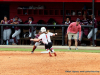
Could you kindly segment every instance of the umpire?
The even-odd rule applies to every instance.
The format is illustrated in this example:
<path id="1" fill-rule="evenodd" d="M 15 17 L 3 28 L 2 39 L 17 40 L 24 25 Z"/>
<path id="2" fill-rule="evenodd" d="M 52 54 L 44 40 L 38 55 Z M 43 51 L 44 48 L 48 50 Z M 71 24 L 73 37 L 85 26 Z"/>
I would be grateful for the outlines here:
<path id="1" fill-rule="evenodd" d="M 77 45 L 77 34 L 79 31 L 79 41 L 81 37 L 81 30 L 80 19 L 78 18 L 77 17 L 76 22 L 71 23 L 68 28 L 67 33 L 69 42 L 68 40 L 69 47 L 68 50 L 71 50 L 71 41 L 72 35 L 75 41 L 75 46 L 76 46 L 75 50 L 78 50 Z"/>

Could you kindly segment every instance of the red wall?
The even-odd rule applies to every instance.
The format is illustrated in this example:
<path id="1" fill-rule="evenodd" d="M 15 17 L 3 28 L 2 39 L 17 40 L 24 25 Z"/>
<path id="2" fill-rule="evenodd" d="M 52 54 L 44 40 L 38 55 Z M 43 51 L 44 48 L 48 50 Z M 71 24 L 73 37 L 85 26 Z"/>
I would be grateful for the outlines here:
<path id="1" fill-rule="evenodd" d="M 32 15 L 27 16 L 29 15 L 18 15 L 17 12 L 17 7 L 20 6 L 27 6 L 34 5 L 35 6 L 42 5 L 46 6 L 46 9 L 62 9 L 63 7 L 62 3 L 11 3 L 10 6 L 10 19 L 14 17 L 16 15 L 20 17 L 23 21 L 26 21 L 28 18 L 29 17 Z M 33 17 L 35 22 L 38 22 L 38 20 L 44 20 L 47 24 L 47 22 L 49 19 L 50 18 L 54 18 L 60 25 L 63 21 L 63 17 L 61 16 L 55 16 L 57 17 L 53 16 L 31 16 Z"/>
<path id="2" fill-rule="evenodd" d="M 0 0 L 1 1 L 6 2 L 4 1 L 12 2 L 10 1 L 15 2 L 92 2 L 92 0 Z M 96 2 L 100 2 L 99 0 L 96 0 Z"/>
<path id="3" fill-rule="evenodd" d="M 0 0 L 2 2 L 92 2 L 92 0 Z M 100 0 L 95 0 L 95 2 L 100 2 Z"/>
<path id="4" fill-rule="evenodd" d="M 47 8 L 45 9 L 63 9 L 63 3 L 59 2 L 60 3 L 50 3 L 44 2 L 38 3 L 32 2 L 34 3 L 19 3 L 15 2 L 17 3 L 10 3 L 10 19 L 14 17 L 16 15 L 20 17 L 23 21 L 26 21 L 29 16 L 30 18 L 31 14 L 30 16 L 26 15 L 27 16 L 23 15 L 18 15 L 17 12 L 17 7 L 20 6 L 26 6 L 35 5 L 33 6 L 43 5 Z M 57 22 L 58 24 L 62 24 L 63 20 L 63 16 L 52 16 L 48 15 L 50 16 L 32 16 L 33 17 L 35 22 L 36 22 L 41 19 L 42 21 L 43 19 L 46 23 L 49 19 L 50 18 L 54 18 Z M 87 7 L 92 7 L 92 3 L 69 3 L 65 3 L 65 9 L 71 9 L 78 10 L 76 9 L 83 10 L 81 9 L 85 6 L 83 5 L 86 4 Z M 99 10 L 100 8 L 99 7 L 100 3 L 96 3 L 95 6 L 95 11 L 96 17 L 99 22 L 100 18 L 97 14 L 97 10 Z M 71 18 L 72 20 L 76 20 L 77 17 L 81 18 L 82 20 L 82 16 L 73 16 Z"/>

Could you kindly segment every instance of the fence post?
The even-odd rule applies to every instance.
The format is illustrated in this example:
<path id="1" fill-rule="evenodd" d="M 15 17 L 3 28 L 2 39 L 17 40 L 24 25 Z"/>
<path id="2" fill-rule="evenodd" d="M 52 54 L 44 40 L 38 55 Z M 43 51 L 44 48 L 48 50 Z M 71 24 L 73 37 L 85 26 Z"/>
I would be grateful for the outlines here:
<path id="1" fill-rule="evenodd" d="M 31 38 L 33 39 L 34 38 L 33 27 L 32 25 L 31 27 L 31 34 L 32 32 Z M 32 46 L 33 45 L 33 41 L 31 41 Z"/>
<path id="2" fill-rule="evenodd" d="M 1 25 L 1 45 L 3 45 L 3 25 Z"/>
<path id="3" fill-rule="evenodd" d="M 62 46 L 64 46 L 64 27 L 62 25 Z"/>
<path id="4" fill-rule="evenodd" d="M 93 47 L 94 45 L 94 0 L 92 0 L 92 13 L 93 17 L 92 22 L 93 28 L 92 26 L 93 29 L 93 33 L 92 34 L 93 38 L 92 36 Z"/>

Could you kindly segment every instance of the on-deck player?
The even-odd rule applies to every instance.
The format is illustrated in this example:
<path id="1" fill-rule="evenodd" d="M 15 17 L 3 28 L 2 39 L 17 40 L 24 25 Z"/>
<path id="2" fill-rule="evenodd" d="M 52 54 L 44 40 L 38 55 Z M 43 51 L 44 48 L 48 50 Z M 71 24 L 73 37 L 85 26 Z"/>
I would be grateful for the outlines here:
<path id="1" fill-rule="evenodd" d="M 5 45 L 7 40 L 9 42 L 10 37 L 11 33 L 11 31 L 10 27 L 6 26 L 4 26 L 3 37 L 4 43 Z M 7 16 L 4 16 L 4 20 L 1 20 L 1 24 L 10 24 L 10 20 L 7 20 Z"/>
<path id="2" fill-rule="evenodd" d="M 16 25 L 21 23 L 20 22 L 19 20 L 18 22 L 18 18 L 19 17 L 15 16 L 15 21 L 11 24 L 16 24 L 15 29 L 15 31 L 12 35 L 13 40 L 14 38 L 14 43 L 12 44 L 17 44 L 15 43 L 19 44 L 20 35 L 21 31 L 19 27 Z"/>
<path id="3" fill-rule="evenodd" d="M 56 54 L 53 48 L 52 47 L 52 43 L 50 37 L 50 36 L 57 35 L 57 33 L 53 34 L 52 35 L 47 33 L 46 30 L 46 28 L 45 27 L 41 27 L 41 30 L 42 34 L 37 38 L 39 39 L 30 39 L 30 41 L 34 41 L 37 42 L 42 41 L 45 46 L 45 48 L 48 52 L 50 56 L 52 56 L 50 51 L 48 50 L 51 50 L 54 54 L 56 57 Z"/>
<path id="4" fill-rule="evenodd" d="M 93 34 L 93 30 L 92 28 L 87 37 L 90 41 L 90 45 L 93 45 L 91 37 L 94 36 L 94 37 L 95 47 L 96 45 L 96 34 L 98 30 L 97 25 L 97 21 L 95 17 L 94 20 L 94 35 Z M 91 24 L 89 25 L 92 25 L 92 19 L 90 22 Z M 91 15 L 91 20 L 93 17 L 93 15 Z"/>

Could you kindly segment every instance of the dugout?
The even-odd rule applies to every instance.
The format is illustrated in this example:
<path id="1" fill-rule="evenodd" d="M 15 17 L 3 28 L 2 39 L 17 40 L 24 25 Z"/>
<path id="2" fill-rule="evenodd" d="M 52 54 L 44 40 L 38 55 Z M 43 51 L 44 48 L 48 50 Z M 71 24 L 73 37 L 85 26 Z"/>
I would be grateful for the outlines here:
<path id="1" fill-rule="evenodd" d="M 53 18 L 56 22 L 56 24 L 64 24 L 64 22 L 66 18 L 66 16 L 70 16 L 72 21 L 75 21 L 77 17 L 81 19 L 82 19 L 82 14 L 83 16 L 85 5 L 86 7 L 86 12 L 88 12 L 88 16 L 90 16 L 92 13 L 93 8 L 92 10 L 93 3 L 92 5 L 92 0 L 85 0 L 84 1 L 80 0 L 0 0 L 0 5 L 3 5 L 2 6 L 2 7 L 0 6 L 0 11 L 1 9 L 0 13 L 0 16 L 5 15 L 7 15 L 9 19 L 11 19 L 16 15 L 23 20 L 23 23 L 28 20 L 26 19 L 31 16 L 32 17 L 34 18 L 34 22 L 36 22 L 36 24 L 39 20 L 43 20 L 45 25 L 46 23 L 47 25 L 48 20 L 51 18 Z M 100 9 L 99 7 L 100 3 L 99 3 L 100 1 L 99 0 L 93 0 L 94 1 L 95 1 L 95 9 L 94 13 L 98 22 L 99 25 L 100 17 Z M 62 43 L 62 36 L 61 36 L 62 34 L 59 35 L 59 39 L 58 40 L 54 39 L 53 38 L 53 42 L 54 40 L 57 45 L 58 43 L 57 41 L 59 40 L 60 42 L 59 44 L 61 45 Z M 61 30 L 62 31 L 60 27 L 56 29 L 58 30 L 56 31 L 59 31 L 59 33 L 62 33 L 60 32 Z M 7 10 L 6 13 L 1 13 L 1 11 L 5 12 L 6 11 L 4 9 L 8 9 Z M 4 18 L 2 17 L 0 17 L 0 20 Z M 83 40 L 88 41 L 86 38 Z M 98 25 L 99 30 L 100 30 L 100 28 Z M 2 8 L 4 8 L 3 10 Z M 100 31 L 99 32 L 98 35 L 100 32 Z M 5 7 L 6 6 L 8 7 Z"/>

